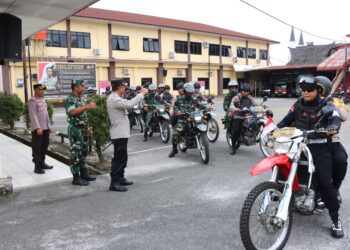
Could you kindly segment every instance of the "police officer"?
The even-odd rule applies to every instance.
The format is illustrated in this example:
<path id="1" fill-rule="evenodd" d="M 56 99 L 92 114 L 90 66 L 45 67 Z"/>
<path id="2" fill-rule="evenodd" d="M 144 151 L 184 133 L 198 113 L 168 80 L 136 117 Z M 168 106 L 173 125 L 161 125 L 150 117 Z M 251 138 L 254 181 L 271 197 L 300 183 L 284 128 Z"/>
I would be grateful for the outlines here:
<path id="1" fill-rule="evenodd" d="M 320 189 L 322 199 L 329 211 L 331 219 L 331 235 L 336 238 L 342 238 L 344 235 L 339 215 L 340 204 L 337 198 L 337 190 L 333 183 L 332 179 L 337 178 L 341 175 L 338 168 L 334 168 L 334 157 L 332 153 L 331 137 L 340 129 L 340 120 L 338 112 L 334 111 L 333 112 L 330 117 L 322 120 L 320 127 L 325 129 L 328 133 L 317 133 L 311 136 L 308 143 L 308 148 L 310 149 L 316 169 L 315 176 Z M 288 113 L 281 122 L 277 124 L 277 128 L 287 127 L 294 124 L 296 128 L 303 130 L 308 130 L 315 129 L 315 125 L 319 119 L 318 114 L 323 107 L 327 106 L 327 101 L 320 98 L 320 94 L 323 90 L 323 85 L 319 83 L 315 77 L 302 77 L 299 82 L 302 93 L 302 97 L 292 106 Z"/>
<path id="2" fill-rule="evenodd" d="M 344 179 L 347 171 L 347 162 L 348 156 L 346 151 L 342 144 L 341 145 L 339 134 L 336 134 L 331 137 L 332 140 L 329 146 L 330 146 L 333 158 L 333 168 L 337 168 L 337 175 L 333 176 L 333 183 L 334 187 L 338 190 L 338 199 L 340 202 L 342 201 L 339 190 Z M 337 98 L 333 98 L 330 94 L 331 94 L 332 83 L 327 77 L 321 76 L 316 76 L 316 81 L 323 86 L 323 91 L 319 94 L 326 100 L 328 105 L 332 106 L 339 114 L 339 119 L 340 117 L 341 122 L 345 122 L 349 116 L 349 112 L 346 107 L 342 100 Z"/>
<path id="3" fill-rule="evenodd" d="M 35 165 L 34 173 L 39 174 L 43 174 L 45 173 L 44 169 L 52 169 L 53 167 L 46 164 L 45 161 L 45 155 L 46 155 L 49 143 L 49 135 L 51 132 L 51 123 L 48 115 L 47 104 L 44 99 L 44 92 L 47 88 L 41 84 L 36 84 L 33 86 L 34 90 L 34 96 L 29 100 L 28 105 L 32 138 L 32 151 L 33 161 Z"/>
<path id="4" fill-rule="evenodd" d="M 230 105 L 230 109 L 228 113 L 228 116 L 234 118 L 232 124 L 231 137 L 232 143 L 231 150 L 230 154 L 233 155 L 236 153 L 237 147 L 237 142 L 240 135 L 241 130 L 244 119 L 238 115 L 242 108 L 249 108 L 252 106 L 257 106 L 257 104 L 254 99 L 250 94 L 250 87 L 248 83 L 244 83 L 242 86 L 240 95 L 236 95 L 232 100 Z"/>
<path id="5" fill-rule="evenodd" d="M 178 152 L 177 145 L 182 134 L 184 130 L 187 125 L 187 120 L 184 118 L 186 113 L 190 113 L 195 110 L 195 109 L 197 105 L 196 101 L 192 96 L 194 92 L 194 87 L 192 83 L 185 83 L 184 86 L 184 95 L 177 98 L 174 105 L 173 110 L 174 108 L 174 116 L 178 117 L 177 121 L 172 137 L 172 142 L 173 148 L 169 155 L 169 159 L 175 156 Z M 183 115 L 183 119 L 181 119 L 181 115 Z"/>
<path id="6" fill-rule="evenodd" d="M 79 79 L 74 79 L 76 80 L 72 80 L 71 87 L 72 91 L 71 95 L 66 98 L 65 102 L 65 106 L 69 125 L 68 126 L 68 135 L 70 143 L 70 153 L 69 155 L 71 163 L 71 171 L 73 175 L 73 180 L 72 184 L 75 185 L 85 186 L 89 184 L 89 181 L 94 181 L 96 178 L 88 175 L 88 170 L 85 164 L 84 160 L 87 154 L 88 146 L 88 140 L 90 135 L 90 131 L 88 125 L 88 120 L 86 111 L 92 109 L 96 108 L 96 104 L 93 102 L 89 102 L 87 105 L 83 99 L 84 85 L 83 81 Z"/>
<path id="7" fill-rule="evenodd" d="M 198 82 L 194 82 L 194 90 L 193 97 L 198 99 L 199 102 L 200 100 L 200 102 L 205 100 L 205 98 L 200 91 L 201 87 L 201 86 Z"/>
<path id="8" fill-rule="evenodd" d="M 228 114 L 230 107 L 232 99 L 237 95 L 238 89 L 238 84 L 236 80 L 231 80 L 228 84 L 229 93 L 224 97 L 223 107 L 225 114 L 225 123 L 226 129 L 231 129 L 233 121 L 233 117 L 229 117 Z"/>
<path id="9" fill-rule="evenodd" d="M 148 132 L 151 126 L 152 126 L 152 122 L 154 117 L 154 108 L 155 110 L 157 104 L 159 103 L 160 99 L 159 95 L 156 92 L 156 88 L 155 84 L 151 84 L 148 88 L 149 92 L 144 98 L 144 105 L 143 103 L 144 109 L 143 107 L 145 114 L 146 112 L 146 119 L 144 136 L 143 142 L 148 140 Z"/>

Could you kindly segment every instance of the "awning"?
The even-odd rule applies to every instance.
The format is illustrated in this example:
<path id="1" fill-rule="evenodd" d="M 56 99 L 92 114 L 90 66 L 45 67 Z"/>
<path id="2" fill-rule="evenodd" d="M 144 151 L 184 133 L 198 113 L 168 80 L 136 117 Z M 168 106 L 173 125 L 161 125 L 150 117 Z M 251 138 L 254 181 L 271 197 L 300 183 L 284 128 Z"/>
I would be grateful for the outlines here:
<path id="1" fill-rule="evenodd" d="M 244 72 L 251 71 L 258 68 L 260 68 L 263 66 L 249 65 L 245 65 L 233 64 L 233 69 L 234 67 L 235 72 Z"/>
<path id="2" fill-rule="evenodd" d="M 253 69 L 253 71 L 264 71 L 281 70 L 295 69 L 312 68 L 316 68 L 317 66 L 317 64 L 307 64 L 305 65 L 284 65 L 272 66 L 257 68 Z"/>
<path id="3" fill-rule="evenodd" d="M 35 33 L 53 25 L 63 20 L 81 10 L 97 2 L 99 0 L 0 0 L 0 13 L 6 13 L 14 15 L 22 20 L 22 40 L 34 34 Z"/>
<path id="4" fill-rule="evenodd" d="M 347 61 L 347 65 L 349 65 L 350 59 L 350 48 L 348 47 L 347 49 L 343 48 L 338 49 L 338 50 L 325 60 L 317 66 L 317 70 L 320 71 L 335 70 L 339 70 L 344 68 L 345 60 L 345 50 L 347 50 L 347 58 L 346 56 Z"/>

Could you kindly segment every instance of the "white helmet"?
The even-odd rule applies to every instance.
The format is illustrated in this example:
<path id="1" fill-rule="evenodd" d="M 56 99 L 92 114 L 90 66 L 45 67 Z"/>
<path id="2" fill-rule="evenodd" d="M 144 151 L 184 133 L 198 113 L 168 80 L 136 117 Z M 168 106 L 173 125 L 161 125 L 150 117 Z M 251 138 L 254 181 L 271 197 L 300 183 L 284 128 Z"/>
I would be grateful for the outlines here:
<path id="1" fill-rule="evenodd" d="M 156 85 L 154 84 L 152 84 L 148 86 L 148 90 L 151 91 L 156 90 Z"/>
<path id="2" fill-rule="evenodd" d="M 238 82 L 236 80 L 232 80 L 228 83 L 228 87 L 238 87 Z"/>
<path id="3" fill-rule="evenodd" d="M 194 86 L 192 82 L 188 82 L 190 83 L 185 83 L 184 86 L 184 90 L 188 93 L 193 93 L 194 91 Z"/>

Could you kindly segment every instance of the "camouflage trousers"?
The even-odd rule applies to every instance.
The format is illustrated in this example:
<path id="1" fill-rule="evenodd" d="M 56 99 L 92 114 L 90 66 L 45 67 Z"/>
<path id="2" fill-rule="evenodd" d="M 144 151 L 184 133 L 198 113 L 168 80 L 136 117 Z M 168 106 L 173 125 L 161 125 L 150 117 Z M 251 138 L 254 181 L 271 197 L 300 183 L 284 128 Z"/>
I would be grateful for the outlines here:
<path id="1" fill-rule="evenodd" d="M 187 122 L 186 121 L 182 119 L 178 119 L 177 122 L 176 127 L 175 125 L 174 131 L 172 135 L 172 144 L 178 144 L 185 131 L 187 124 Z"/>
<path id="2" fill-rule="evenodd" d="M 152 111 L 148 111 L 146 115 L 146 121 L 145 128 L 148 129 L 152 126 L 152 122 L 154 117 L 154 112 Z"/>
<path id="3" fill-rule="evenodd" d="M 85 162 L 84 160 L 87 154 L 88 138 L 88 137 L 83 135 L 80 129 L 74 126 L 70 125 L 68 127 L 68 135 L 70 143 L 70 152 L 69 154 L 71 171 L 74 175 L 80 172 L 81 168 L 85 168 Z"/>
<path id="4" fill-rule="evenodd" d="M 232 128 L 234 118 L 233 120 L 233 117 L 230 117 L 226 114 L 224 118 L 225 120 L 225 128 L 228 129 Z"/>

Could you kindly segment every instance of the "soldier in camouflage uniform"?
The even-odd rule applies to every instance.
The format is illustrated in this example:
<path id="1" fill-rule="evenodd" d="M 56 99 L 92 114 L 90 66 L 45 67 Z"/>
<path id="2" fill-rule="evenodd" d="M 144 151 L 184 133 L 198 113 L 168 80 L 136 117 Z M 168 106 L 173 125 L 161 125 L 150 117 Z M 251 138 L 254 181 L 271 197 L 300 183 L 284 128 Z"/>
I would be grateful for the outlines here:
<path id="1" fill-rule="evenodd" d="M 173 98 L 172 94 L 170 94 L 170 87 L 169 85 L 165 85 L 164 90 L 164 91 L 161 96 L 164 101 L 168 104 L 172 104 Z"/>
<path id="2" fill-rule="evenodd" d="M 238 85 L 237 81 L 233 80 L 231 80 L 228 84 L 229 92 L 224 98 L 223 107 L 225 114 L 225 125 L 226 129 L 231 129 L 233 121 L 233 114 L 229 114 L 230 105 L 233 98 L 237 95 L 238 89 Z"/>
<path id="3" fill-rule="evenodd" d="M 72 184 L 75 185 L 85 186 L 89 184 L 89 181 L 94 181 L 96 178 L 88 175 L 88 171 L 85 165 L 84 159 L 87 154 L 89 133 L 88 122 L 87 115 L 85 111 L 90 109 L 94 109 L 97 105 L 93 102 L 88 103 L 90 104 L 85 104 L 85 101 L 83 100 L 84 84 L 82 80 L 73 80 L 71 86 L 72 90 L 72 94 L 65 99 L 65 105 L 67 116 L 68 124 L 68 136 L 70 143 L 70 153 L 69 155 L 71 163 L 71 171 L 73 175 L 73 180 Z"/>
<path id="4" fill-rule="evenodd" d="M 192 95 L 194 92 L 194 87 L 192 83 L 186 83 L 184 86 L 184 93 L 186 93 L 182 96 L 177 96 L 173 109 L 174 109 L 174 115 L 178 117 L 177 123 L 174 130 L 172 137 L 172 142 L 173 148 L 170 154 L 169 155 L 170 158 L 176 156 L 174 155 L 178 153 L 177 145 L 182 135 L 182 134 L 185 130 L 185 126 L 187 126 L 187 119 L 186 114 L 189 114 L 195 110 L 195 109 L 199 104 L 196 99 L 193 98 Z"/>
<path id="5" fill-rule="evenodd" d="M 206 100 L 202 93 L 200 91 L 201 87 L 200 83 L 196 82 L 194 84 L 194 91 L 195 89 L 193 96 L 194 97 L 198 99 L 200 101 L 204 101 Z"/>
<path id="6" fill-rule="evenodd" d="M 156 88 L 155 84 L 151 84 L 148 88 L 149 92 L 144 98 L 144 112 L 146 112 L 146 119 L 145 128 L 144 137 L 143 141 L 147 141 L 148 133 L 149 130 L 152 125 L 152 123 L 154 116 L 154 110 L 156 106 L 161 100 L 160 96 L 156 93 Z"/>

